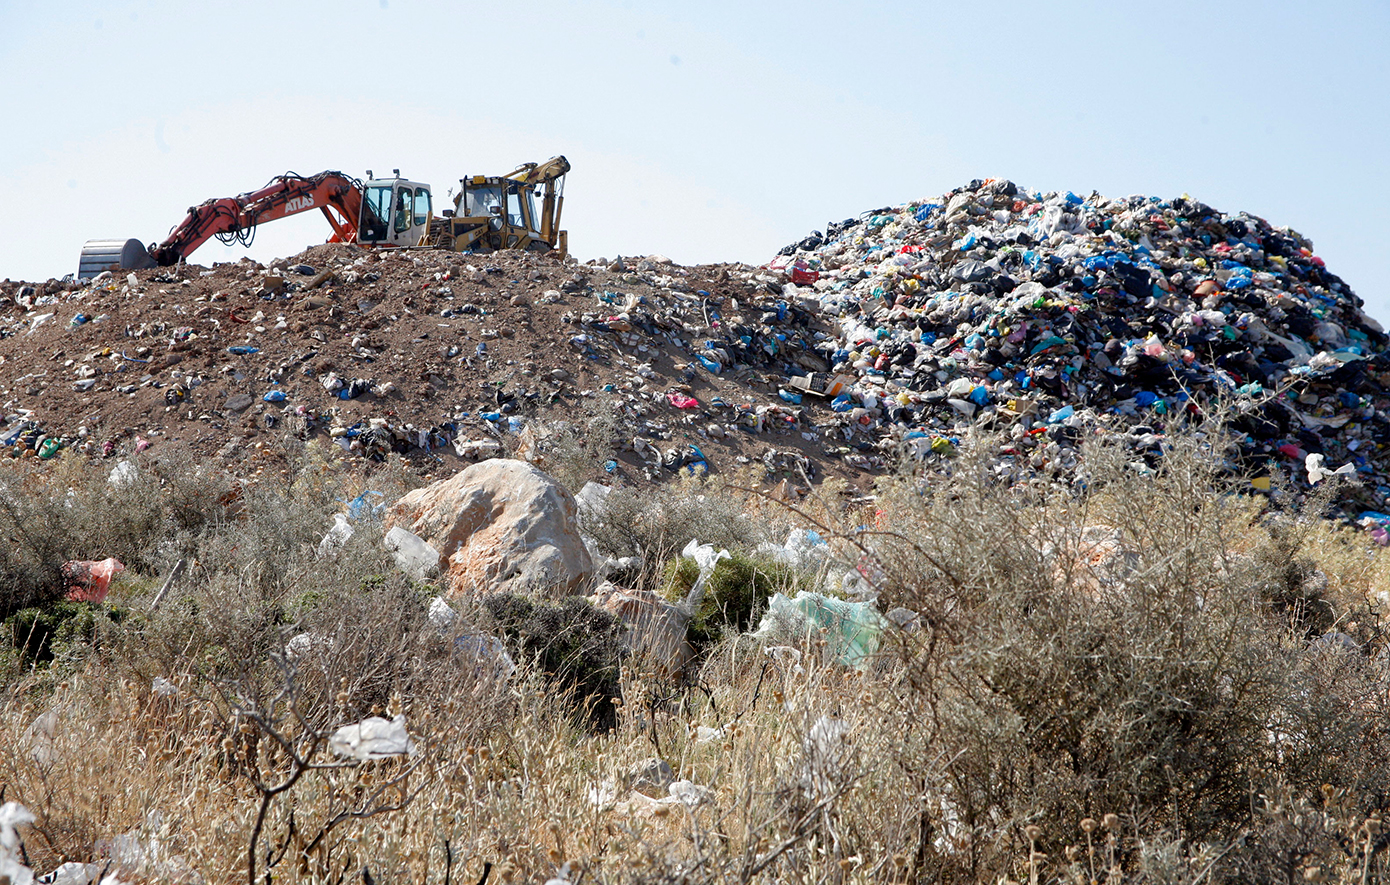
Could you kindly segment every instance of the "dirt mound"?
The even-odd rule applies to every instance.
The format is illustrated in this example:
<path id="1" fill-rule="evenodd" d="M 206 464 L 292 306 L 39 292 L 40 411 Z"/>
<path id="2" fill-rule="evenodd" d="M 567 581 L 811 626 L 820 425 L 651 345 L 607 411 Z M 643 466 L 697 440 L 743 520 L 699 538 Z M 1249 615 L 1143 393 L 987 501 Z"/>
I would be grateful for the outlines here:
<path id="1" fill-rule="evenodd" d="M 108 274 L 90 282 L 0 283 L 0 363 L 4 418 L 0 452 L 32 457 L 68 449 L 112 457 L 135 447 L 184 445 L 237 469 L 249 469 L 248 448 L 270 450 L 281 435 L 332 440 L 351 458 L 370 464 L 398 451 L 423 474 L 445 475 L 500 449 L 542 459 L 565 437 L 593 475 L 635 483 L 762 464 L 769 479 L 799 485 L 830 470 L 859 481 L 862 471 L 831 456 L 817 425 L 837 417 L 820 400 L 794 405 L 779 397 L 785 358 L 822 366 L 808 347 L 818 322 L 802 310 L 791 334 L 758 331 L 735 341 L 748 353 L 729 354 L 731 328 L 757 325 L 764 312 L 776 317 L 780 289 L 754 269 L 736 266 L 679 267 L 659 257 L 588 265 L 528 254 L 463 255 L 437 250 L 379 251 L 326 244 L 266 267 L 249 260 L 205 268 L 194 265 Z M 691 355 L 707 351 L 724 361 L 712 371 Z"/>

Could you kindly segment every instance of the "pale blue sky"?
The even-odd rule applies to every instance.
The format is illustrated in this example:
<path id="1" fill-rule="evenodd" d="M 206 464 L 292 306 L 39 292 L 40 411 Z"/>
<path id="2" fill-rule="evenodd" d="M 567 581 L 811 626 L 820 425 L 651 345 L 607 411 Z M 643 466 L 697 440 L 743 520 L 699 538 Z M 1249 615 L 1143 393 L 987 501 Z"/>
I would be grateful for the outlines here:
<path id="1" fill-rule="evenodd" d="M 1319 253 L 1390 326 L 1390 282 L 1385 274 L 1390 150 L 1390 3 L 1354 3 L 843 3 L 429 2 L 425 0 L 20 3 L 0 0 L 0 188 L 11 211 L 0 213 L 0 277 L 39 279 L 72 272 L 85 239 L 117 236 L 159 241 L 194 202 L 254 189 L 279 172 L 391 170 L 432 185 L 439 199 L 465 174 L 496 174 L 562 152 L 572 161 L 564 220 L 579 258 L 661 252 L 680 262 L 768 260 L 779 247 L 834 219 L 943 192 L 977 177 L 1007 177 L 1029 188 L 1193 196 L 1225 211 L 1247 210 L 1313 238 Z M 316 213 L 263 227 L 251 254 L 263 260 L 324 240 L 329 228 Z M 213 242 L 193 255 L 204 264 L 245 254 Z"/>

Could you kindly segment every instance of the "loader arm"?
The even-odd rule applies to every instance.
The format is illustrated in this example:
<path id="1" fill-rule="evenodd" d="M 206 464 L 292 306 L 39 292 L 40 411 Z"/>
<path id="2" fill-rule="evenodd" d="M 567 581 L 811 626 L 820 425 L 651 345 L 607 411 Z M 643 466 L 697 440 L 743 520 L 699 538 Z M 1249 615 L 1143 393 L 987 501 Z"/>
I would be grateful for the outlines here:
<path id="1" fill-rule="evenodd" d="M 552 158 L 542 163 L 524 163 L 505 177 L 531 186 L 549 183 L 564 176 L 572 167 L 565 157 L 561 155 Z"/>
<path id="2" fill-rule="evenodd" d="M 542 187 L 539 223 L 539 231 L 543 240 L 562 255 L 567 254 L 567 234 L 559 229 L 561 215 L 563 208 L 563 194 L 564 176 L 571 170 L 571 164 L 562 154 L 541 163 L 524 163 L 506 177 L 532 188 Z"/>
<path id="3" fill-rule="evenodd" d="M 215 237 L 227 244 L 238 242 L 249 245 L 257 225 L 314 209 L 320 209 L 335 232 L 329 242 L 355 242 L 363 209 L 362 186 L 357 180 L 340 172 L 326 171 L 310 177 L 289 173 L 277 177 L 258 191 L 231 197 L 210 200 L 191 208 L 185 218 L 162 243 L 149 247 L 150 255 L 159 266 L 168 266 L 187 259 L 190 254 L 210 238 Z"/>

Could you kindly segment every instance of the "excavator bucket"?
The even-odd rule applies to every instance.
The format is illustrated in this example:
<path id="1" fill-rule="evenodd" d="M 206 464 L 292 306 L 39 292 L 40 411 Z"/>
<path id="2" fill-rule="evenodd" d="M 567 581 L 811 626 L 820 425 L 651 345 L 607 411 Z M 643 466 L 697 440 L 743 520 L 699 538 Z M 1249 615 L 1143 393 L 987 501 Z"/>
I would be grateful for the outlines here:
<path id="1" fill-rule="evenodd" d="M 117 239 L 91 240 L 87 241 L 82 248 L 77 275 L 79 279 L 91 279 L 106 270 L 153 268 L 157 264 L 140 240 L 132 238 L 124 240 Z"/>

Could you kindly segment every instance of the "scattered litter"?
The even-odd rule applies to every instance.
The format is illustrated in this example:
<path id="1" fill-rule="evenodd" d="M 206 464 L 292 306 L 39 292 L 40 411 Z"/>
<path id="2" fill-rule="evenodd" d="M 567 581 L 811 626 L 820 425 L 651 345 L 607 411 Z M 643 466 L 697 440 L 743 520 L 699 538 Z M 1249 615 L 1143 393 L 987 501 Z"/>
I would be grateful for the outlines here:
<path id="1" fill-rule="evenodd" d="M 767 609 L 754 636 L 763 641 L 784 644 L 789 640 L 823 637 L 827 643 L 830 653 L 846 666 L 865 667 L 879 650 L 882 634 L 888 623 L 869 602 L 849 602 L 809 591 L 799 591 L 793 599 L 777 592 L 769 600 Z"/>
<path id="2" fill-rule="evenodd" d="M 70 561 L 62 565 L 61 572 L 68 585 L 66 597 L 71 600 L 98 603 L 104 601 L 109 592 L 109 585 L 113 576 L 124 571 L 126 567 L 116 558 L 108 558 L 100 561 Z"/>
<path id="3" fill-rule="evenodd" d="M 400 526 L 395 526 L 386 532 L 385 543 L 388 549 L 392 551 L 399 567 L 418 580 L 428 580 L 438 574 L 440 566 L 440 554 L 434 547 L 408 530 Z"/>
<path id="4" fill-rule="evenodd" d="M 0 805 L 0 878 L 7 878 L 11 885 L 30 885 L 34 880 L 33 871 L 22 860 L 20 852 L 20 838 L 17 831 L 18 827 L 34 823 L 36 819 L 26 808 L 16 802 L 10 801 Z"/>
<path id="5" fill-rule="evenodd" d="M 377 760 L 406 755 L 416 755 L 416 748 L 407 731 L 405 715 L 401 714 L 390 720 L 380 717 L 370 717 L 358 723 L 340 727 L 329 737 L 329 747 L 334 754 L 363 761 Z"/>
<path id="6" fill-rule="evenodd" d="M 351 524 L 347 515 L 339 513 L 334 515 L 334 524 L 328 531 L 319 543 L 317 550 L 320 557 L 330 557 L 347 544 L 354 533 L 354 528 Z"/>

